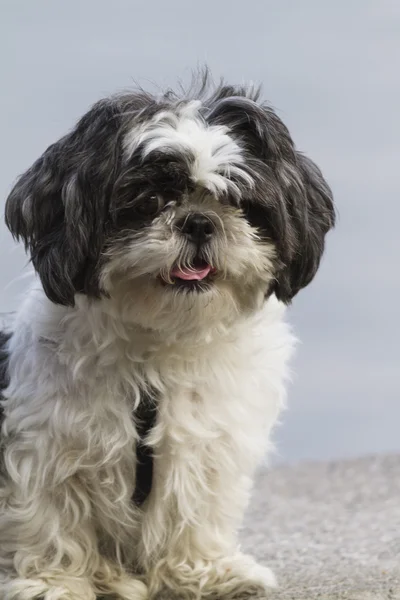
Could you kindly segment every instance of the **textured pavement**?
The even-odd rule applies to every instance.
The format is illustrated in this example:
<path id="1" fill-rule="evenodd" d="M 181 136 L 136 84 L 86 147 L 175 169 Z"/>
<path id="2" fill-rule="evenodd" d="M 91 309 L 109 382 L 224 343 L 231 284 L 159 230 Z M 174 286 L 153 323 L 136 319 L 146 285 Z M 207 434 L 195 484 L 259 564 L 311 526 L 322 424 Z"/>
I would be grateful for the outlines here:
<path id="1" fill-rule="evenodd" d="M 270 593 L 271 600 L 400 600 L 400 456 L 387 456 L 339 462 L 304 464 L 297 466 L 285 466 L 261 472 L 256 481 L 252 500 L 242 534 L 243 548 L 253 554 L 262 563 L 272 568 L 278 579 L 279 589 Z"/>

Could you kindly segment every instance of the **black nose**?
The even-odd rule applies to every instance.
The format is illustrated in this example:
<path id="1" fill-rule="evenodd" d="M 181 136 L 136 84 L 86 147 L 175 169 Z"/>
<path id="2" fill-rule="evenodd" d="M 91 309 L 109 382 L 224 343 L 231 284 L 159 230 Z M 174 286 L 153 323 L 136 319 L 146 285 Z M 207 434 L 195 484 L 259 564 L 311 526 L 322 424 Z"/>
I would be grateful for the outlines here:
<path id="1" fill-rule="evenodd" d="M 207 243 L 214 233 L 215 229 L 214 225 L 210 218 L 198 213 L 193 213 L 182 219 L 178 226 L 182 233 L 191 241 L 197 244 Z"/>

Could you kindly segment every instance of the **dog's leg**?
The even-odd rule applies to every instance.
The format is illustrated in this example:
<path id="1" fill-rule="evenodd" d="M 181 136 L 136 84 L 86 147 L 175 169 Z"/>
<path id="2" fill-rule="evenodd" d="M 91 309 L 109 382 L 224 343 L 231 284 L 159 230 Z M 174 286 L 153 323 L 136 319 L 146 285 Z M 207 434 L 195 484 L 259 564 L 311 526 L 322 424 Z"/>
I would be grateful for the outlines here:
<path id="1" fill-rule="evenodd" d="M 247 501 L 251 482 L 248 472 L 241 472 L 240 467 L 241 460 L 227 439 L 208 444 L 176 449 L 176 454 L 170 463 L 169 482 L 160 476 L 156 484 L 164 488 L 164 495 L 160 489 L 158 498 L 151 497 L 143 525 L 142 556 L 148 556 L 144 566 L 149 574 L 148 584 L 151 596 L 160 600 L 169 600 L 175 597 L 180 599 L 193 600 L 203 597 L 213 599 L 244 599 L 264 596 L 267 588 L 275 586 L 275 578 L 270 570 L 257 564 L 252 557 L 242 554 L 238 548 L 236 534 Z M 169 485 L 174 485 L 175 493 L 165 488 Z M 152 542 L 158 547 L 155 554 L 151 548 Z M 215 463 L 217 455 L 221 463 L 219 469 Z M 167 468 L 164 462 L 161 468 Z"/>
<path id="2" fill-rule="evenodd" d="M 254 470 L 266 448 L 269 430 L 276 418 L 281 400 L 281 386 L 266 388 L 267 382 L 260 382 L 265 387 L 249 385 L 240 390 L 241 381 L 238 376 L 236 390 L 227 398 L 225 390 L 218 389 L 217 393 L 199 390 L 189 398 L 187 391 L 160 403 L 159 419 L 150 440 L 155 447 L 155 473 L 153 489 L 147 504 L 143 522 L 140 559 L 148 574 L 150 593 L 154 598 L 165 600 L 175 597 L 186 600 L 205 598 L 231 600 L 265 596 L 267 588 L 275 586 L 275 579 L 270 570 L 260 566 L 250 557 L 239 553 L 236 536 L 249 496 Z M 239 397 L 240 391 L 248 394 L 245 400 Z"/>
<path id="3" fill-rule="evenodd" d="M 3 498 L 0 502 L 0 600 L 30 600 L 36 598 L 47 600 L 95 600 L 96 594 L 113 595 L 126 600 L 143 600 L 147 594 L 146 586 L 138 579 L 128 574 L 116 561 L 106 559 L 98 552 L 98 522 L 95 512 L 103 509 L 100 496 L 95 509 L 91 505 L 89 494 L 80 474 L 75 474 L 52 489 L 37 490 L 28 497 L 24 497 L 22 491 L 8 483 L 8 494 L 4 487 L 1 493 Z M 121 515 L 116 504 L 117 517 L 114 526 L 116 532 L 120 526 Z"/>
<path id="4" fill-rule="evenodd" d="M 48 434 L 51 427 L 47 424 L 40 432 L 30 431 L 8 435 L 5 441 L 4 472 L 0 485 L 0 600 L 31 600 L 38 597 L 47 600 L 94 600 L 97 594 L 114 594 L 125 600 L 142 600 L 146 595 L 146 587 L 142 582 L 125 572 L 118 560 L 122 544 L 132 545 L 137 515 L 130 501 L 134 480 L 133 468 L 134 452 L 132 441 L 125 447 L 121 441 L 123 433 L 114 441 L 105 426 L 92 450 L 87 438 L 90 434 L 87 428 L 72 441 L 62 434 L 54 438 Z M 110 542 L 104 557 L 99 550 L 99 546 L 107 536 Z M 108 455 L 101 445 L 101 434 L 111 441 Z M 8 433 L 13 425 L 13 417 L 6 424 Z M 119 441 L 123 447 L 115 451 Z M 132 471 L 132 481 L 127 477 Z"/>
<path id="5" fill-rule="evenodd" d="M 30 600 L 36 598 L 44 598 L 50 600 L 94 600 L 95 594 L 89 575 L 96 570 L 98 559 L 95 533 L 89 521 L 89 506 L 81 491 L 78 481 L 72 478 L 53 489 L 32 489 L 29 494 L 25 484 L 15 485 L 17 477 L 14 472 L 14 481 L 10 481 L 1 489 L 0 514 L 0 600 Z M 29 479 L 29 460 L 25 457 L 26 472 L 22 467 L 22 461 L 18 466 L 18 473 L 21 478 Z M 13 456 L 15 459 L 17 450 L 14 443 Z M 23 452 L 21 444 L 19 450 L 22 456 Z"/>

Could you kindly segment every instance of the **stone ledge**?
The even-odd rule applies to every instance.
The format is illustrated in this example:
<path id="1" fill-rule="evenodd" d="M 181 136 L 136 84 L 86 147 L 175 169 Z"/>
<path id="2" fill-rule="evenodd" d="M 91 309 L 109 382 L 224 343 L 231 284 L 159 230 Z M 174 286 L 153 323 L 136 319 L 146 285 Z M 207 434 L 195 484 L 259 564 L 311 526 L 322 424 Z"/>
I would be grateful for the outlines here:
<path id="1" fill-rule="evenodd" d="M 280 587 L 271 593 L 271 600 L 400 600 L 400 456 L 385 456 L 338 462 L 303 464 L 296 466 L 284 466 L 260 472 L 256 481 L 252 500 L 242 533 L 243 549 L 256 556 L 259 562 L 272 568 L 277 576 Z"/>

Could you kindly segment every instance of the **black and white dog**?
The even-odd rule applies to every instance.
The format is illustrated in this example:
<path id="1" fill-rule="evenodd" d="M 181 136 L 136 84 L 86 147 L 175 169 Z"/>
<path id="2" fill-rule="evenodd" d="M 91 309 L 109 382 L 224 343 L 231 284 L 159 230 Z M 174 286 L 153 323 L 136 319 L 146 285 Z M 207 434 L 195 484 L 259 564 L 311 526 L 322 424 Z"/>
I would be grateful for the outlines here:
<path id="1" fill-rule="evenodd" d="M 315 164 L 296 150 L 286 127 L 254 88 L 222 85 L 213 89 L 204 81 L 197 92 L 177 95 L 170 91 L 158 97 L 138 90 L 99 101 L 65 137 L 50 147 L 16 183 L 6 203 L 6 222 L 13 235 L 24 242 L 39 278 L 16 316 L 11 336 L 3 336 L 0 368 L 3 381 L 0 484 L 0 600 L 92 600 L 97 595 L 113 595 L 125 600 L 152 598 L 193 600 L 262 597 L 275 580 L 271 572 L 238 551 L 237 532 L 249 497 L 254 471 L 267 449 L 269 434 L 283 404 L 287 361 L 294 342 L 284 318 L 284 306 L 315 276 L 324 247 L 324 236 L 335 222 L 331 191 Z"/>

